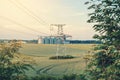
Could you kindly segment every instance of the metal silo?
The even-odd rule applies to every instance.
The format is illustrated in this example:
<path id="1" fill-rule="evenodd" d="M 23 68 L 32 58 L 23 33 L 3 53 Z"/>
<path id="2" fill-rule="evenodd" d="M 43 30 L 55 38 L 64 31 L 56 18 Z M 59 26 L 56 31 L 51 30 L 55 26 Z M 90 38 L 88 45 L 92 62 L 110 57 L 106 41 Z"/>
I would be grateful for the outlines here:
<path id="1" fill-rule="evenodd" d="M 50 44 L 54 44 L 54 37 L 50 37 Z"/>
<path id="2" fill-rule="evenodd" d="M 58 37 L 55 37 L 54 40 L 54 44 L 62 44 L 62 39 Z"/>
<path id="3" fill-rule="evenodd" d="M 50 38 L 49 37 L 45 37 L 44 40 L 44 44 L 50 44 Z"/>
<path id="4" fill-rule="evenodd" d="M 55 36 L 53 39 L 53 44 L 57 44 L 57 38 Z"/>

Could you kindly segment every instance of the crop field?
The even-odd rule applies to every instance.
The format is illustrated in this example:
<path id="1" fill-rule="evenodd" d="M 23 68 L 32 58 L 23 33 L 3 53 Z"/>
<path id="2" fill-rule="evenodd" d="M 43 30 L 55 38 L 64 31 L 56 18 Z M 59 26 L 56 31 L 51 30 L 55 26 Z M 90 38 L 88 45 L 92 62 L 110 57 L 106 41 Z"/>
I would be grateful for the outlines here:
<path id="1" fill-rule="evenodd" d="M 23 44 L 22 48 L 20 49 L 20 53 L 24 54 L 25 55 L 29 56 L 33 63 L 33 65 L 35 68 L 36 72 L 32 70 L 28 71 L 28 75 L 32 75 L 37 74 L 44 75 L 61 76 L 67 74 L 78 74 L 82 73 L 85 68 L 86 68 L 86 64 L 84 59 L 83 58 L 85 54 L 88 54 L 88 52 L 92 52 L 92 50 L 94 46 L 93 44 L 67 44 L 63 46 L 66 46 L 66 51 L 64 52 L 68 55 L 71 55 L 75 57 L 76 58 L 71 59 L 53 60 L 49 59 L 49 57 L 57 55 L 56 54 L 56 48 L 57 50 L 56 46 L 58 45 L 38 44 Z"/>

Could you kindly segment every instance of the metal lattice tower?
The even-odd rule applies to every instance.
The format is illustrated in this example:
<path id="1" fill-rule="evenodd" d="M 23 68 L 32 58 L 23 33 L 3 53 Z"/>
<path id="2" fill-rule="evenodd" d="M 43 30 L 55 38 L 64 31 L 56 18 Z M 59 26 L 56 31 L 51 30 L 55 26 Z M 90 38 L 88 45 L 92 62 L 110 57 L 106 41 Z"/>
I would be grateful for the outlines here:
<path id="1" fill-rule="evenodd" d="M 65 24 L 51 24 L 51 26 L 55 26 L 58 27 L 57 35 L 63 35 L 64 34 L 63 31 L 63 26 L 65 26 Z"/>
<path id="2" fill-rule="evenodd" d="M 51 24 L 51 26 L 54 26 L 58 27 L 56 38 L 58 39 L 57 42 L 57 47 L 56 56 L 58 56 L 62 53 L 65 54 L 67 53 L 65 53 L 66 49 L 64 42 L 65 40 L 65 36 L 63 32 L 63 26 L 65 26 L 65 24 Z M 60 38 L 62 40 L 62 44 L 60 44 Z"/>

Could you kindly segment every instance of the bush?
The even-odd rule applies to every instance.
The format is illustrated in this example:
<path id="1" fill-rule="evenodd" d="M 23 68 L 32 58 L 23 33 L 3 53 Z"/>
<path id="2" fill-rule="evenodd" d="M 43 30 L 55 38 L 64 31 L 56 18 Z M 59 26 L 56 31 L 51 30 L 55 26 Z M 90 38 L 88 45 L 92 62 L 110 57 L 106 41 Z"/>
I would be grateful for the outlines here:
<path id="1" fill-rule="evenodd" d="M 57 80 L 57 78 L 52 76 L 43 75 L 41 76 L 36 76 L 31 78 L 31 80 Z"/>
<path id="2" fill-rule="evenodd" d="M 85 75 L 83 74 L 78 75 L 76 74 L 69 74 L 71 75 L 66 75 L 59 77 L 52 76 L 44 75 L 36 76 L 31 78 L 31 80 L 87 80 Z"/>
<path id="3" fill-rule="evenodd" d="M 64 75 L 62 79 L 63 80 L 76 80 L 77 76 L 76 74 L 72 74 L 70 75 Z"/>
<path id="4" fill-rule="evenodd" d="M 48 59 L 71 59 L 76 58 L 70 55 L 65 55 L 67 56 L 53 56 Z"/>
<path id="5" fill-rule="evenodd" d="M 21 44 L 19 44 L 15 42 L 16 43 L 4 44 L 0 44 L 0 80 L 24 80 L 25 77 L 26 79 L 25 71 L 28 70 L 30 70 L 28 69 L 33 67 L 29 64 L 26 64 L 19 61 L 14 61 L 14 56 L 18 51 L 21 46 L 19 45 Z"/>

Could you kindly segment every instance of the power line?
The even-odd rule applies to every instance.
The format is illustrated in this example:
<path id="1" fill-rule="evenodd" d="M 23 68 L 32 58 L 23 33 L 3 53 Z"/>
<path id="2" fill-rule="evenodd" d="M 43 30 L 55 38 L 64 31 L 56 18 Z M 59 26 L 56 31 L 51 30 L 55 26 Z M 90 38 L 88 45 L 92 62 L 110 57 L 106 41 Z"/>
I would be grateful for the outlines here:
<path id="1" fill-rule="evenodd" d="M 21 3 L 17 0 L 15 0 L 19 5 L 23 6 L 24 10 L 25 9 L 36 17 L 38 20 L 42 20 L 42 23 L 43 21 L 46 25 L 50 25 L 48 23 L 38 16 L 36 14 L 26 7 Z"/>
<path id="2" fill-rule="evenodd" d="M 34 13 L 30 10 L 21 3 L 19 1 L 16 0 L 15 2 L 11 0 L 7 0 L 10 1 L 12 4 L 16 5 L 16 7 L 20 8 L 21 9 L 28 15 L 30 16 L 34 19 L 39 23 L 41 24 L 45 23 L 48 26 L 50 24 L 47 23 Z M 41 21 L 43 21 L 41 22 Z M 19 4 L 19 5 L 18 4 Z M 43 22 L 43 23 L 42 23 Z"/>
<path id="3" fill-rule="evenodd" d="M 42 32 L 39 31 L 31 28 L 22 24 L 19 23 L 13 20 L 6 17 L 0 16 L 0 19 L 3 19 L 13 23 L 18 25 L 22 27 L 30 30 L 38 33 L 49 35 L 49 34 Z"/>
<path id="4" fill-rule="evenodd" d="M 4 26 L 5 30 L 9 30 L 10 31 L 19 33 L 24 34 L 31 35 L 35 35 L 35 34 L 23 32 L 24 31 L 13 30 L 15 29 L 5 28 Z"/>

